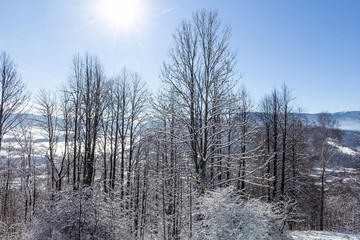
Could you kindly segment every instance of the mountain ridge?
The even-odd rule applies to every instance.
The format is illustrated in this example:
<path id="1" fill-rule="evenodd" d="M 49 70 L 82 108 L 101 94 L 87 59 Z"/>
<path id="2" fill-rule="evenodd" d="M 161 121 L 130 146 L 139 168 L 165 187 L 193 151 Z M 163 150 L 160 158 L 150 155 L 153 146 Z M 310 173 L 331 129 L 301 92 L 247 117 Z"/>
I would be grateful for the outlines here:
<path id="1" fill-rule="evenodd" d="M 360 111 L 342 111 L 344 112 L 339 112 L 329 113 L 333 119 L 339 122 L 339 129 L 343 130 L 360 131 Z M 308 118 L 310 122 L 316 122 L 318 117 L 321 113 L 304 113 L 304 115 Z"/>

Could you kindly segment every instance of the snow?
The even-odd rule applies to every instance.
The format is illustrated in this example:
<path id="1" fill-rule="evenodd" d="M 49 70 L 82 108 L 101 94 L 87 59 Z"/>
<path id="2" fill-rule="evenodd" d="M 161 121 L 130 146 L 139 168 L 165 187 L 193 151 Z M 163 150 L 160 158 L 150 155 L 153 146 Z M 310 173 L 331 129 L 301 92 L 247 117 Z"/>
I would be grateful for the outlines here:
<path id="1" fill-rule="evenodd" d="M 360 240 L 360 239 L 359 235 L 343 233 L 326 231 L 295 231 L 290 233 L 290 234 L 294 240 Z"/>
<path id="2" fill-rule="evenodd" d="M 355 151 L 348 147 L 338 146 L 336 147 L 342 152 L 349 155 L 356 155 L 357 153 Z"/>
<path id="3" fill-rule="evenodd" d="M 342 167 L 338 169 L 331 168 L 327 168 L 326 171 L 326 173 L 343 173 L 356 174 L 357 172 L 358 171 L 354 168 L 346 167 Z M 308 175 L 310 176 L 315 177 L 318 177 L 322 169 L 318 167 L 314 167 L 313 169 L 318 173 L 312 174 Z"/>
<path id="4" fill-rule="evenodd" d="M 328 145 L 329 144 L 335 147 L 341 152 L 345 154 L 354 156 L 358 154 L 357 152 L 352 149 L 348 147 L 340 146 L 335 143 L 331 141 L 328 141 Z"/>

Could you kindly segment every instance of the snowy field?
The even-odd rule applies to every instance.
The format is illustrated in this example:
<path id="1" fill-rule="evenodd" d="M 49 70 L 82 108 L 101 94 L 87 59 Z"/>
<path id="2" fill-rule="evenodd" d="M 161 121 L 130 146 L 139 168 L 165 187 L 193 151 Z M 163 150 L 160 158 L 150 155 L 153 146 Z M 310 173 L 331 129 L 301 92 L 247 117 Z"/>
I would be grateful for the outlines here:
<path id="1" fill-rule="evenodd" d="M 360 235 L 342 233 L 334 232 L 322 231 L 324 232 L 316 231 L 295 231 L 290 234 L 293 238 L 295 240 L 360 240 Z"/>

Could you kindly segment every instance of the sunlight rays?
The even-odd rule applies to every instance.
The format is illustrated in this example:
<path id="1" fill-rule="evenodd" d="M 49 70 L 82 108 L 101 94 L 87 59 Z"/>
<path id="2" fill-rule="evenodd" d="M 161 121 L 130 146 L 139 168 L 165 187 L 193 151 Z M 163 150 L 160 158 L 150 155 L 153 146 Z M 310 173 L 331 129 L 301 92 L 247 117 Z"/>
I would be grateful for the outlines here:
<path id="1" fill-rule="evenodd" d="M 95 17 L 94 21 L 100 25 L 114 36 L 114 42 L 120 33 L 124 33 L 135 32 L 141 36 L 140 26 L 144 20 L 144 8 L 143 3 L 139 0 L 96 0 L 92 6 Z"/>
<path id="2" fill-rule="evenodd" d="M 117 28 L 130 28 L 135 26 L 137 20 L 139 20 L 142 11 L 140 2 L 137 0 L 102 0 L 98 8 L 98 12 L 100 17 L 106 21 L 110 26 Z"/>

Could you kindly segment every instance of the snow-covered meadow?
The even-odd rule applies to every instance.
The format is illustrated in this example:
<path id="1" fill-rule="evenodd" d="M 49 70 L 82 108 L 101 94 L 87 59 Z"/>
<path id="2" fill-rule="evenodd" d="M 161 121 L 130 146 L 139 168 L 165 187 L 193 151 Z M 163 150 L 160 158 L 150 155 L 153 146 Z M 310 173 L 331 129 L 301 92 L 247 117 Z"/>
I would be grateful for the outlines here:
<path id="1" fill-rule="evenodd" d="M 356 234 L 342 233 L 338 232 L 322 231 L 295 231 L 290 233 L 291 237 L 295 240 L 358 240 L 360 239 L 360 235 Z"/>

